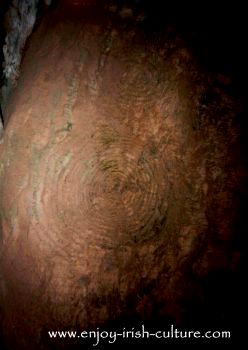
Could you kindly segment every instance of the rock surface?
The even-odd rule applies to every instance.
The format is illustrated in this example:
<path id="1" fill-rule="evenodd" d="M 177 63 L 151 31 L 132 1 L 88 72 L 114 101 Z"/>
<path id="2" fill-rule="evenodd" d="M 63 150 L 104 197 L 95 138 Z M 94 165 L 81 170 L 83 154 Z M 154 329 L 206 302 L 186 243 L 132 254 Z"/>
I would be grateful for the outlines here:
<path id="1" fill-rule="evenodd" d="M 28 38 L 32 32 L 37 19 L 37 13 L 39 6 L 41 9 L 43 2 L 45 6 L 51 5 L 51 1 L 39 0 L 14 0 L 10 1 L 4 0 L 0 2 L 1 12 L 0 20 L 2 26 L 0 36 L 4 36 L 3 43 L 3 60 L 1 72 L 0 95 L 0 102 L 4 108 L 12 89 L 16 86 L 19 76 L 19 71 L 24 48 Z M 2 37 L 0 43 L 2 46 Z"/>
<path id="2" fill-rule="evenodd" d="M 48 341 L 46 331 L 52 329 L 89 329 L 100 326 L 106 327 L 113 322 L 117 325 L 141 321 L 163 324 L 169 321 L 190 326 L 198 324 L 216 326 L 230 321 L 226 305 L 233 291 L 233 277 L 239 266 L 240 250 L 236 243 L 240 198 L 245 174 L 241 165 L 240 132 L 237 117 L 240 111 L 239 103 L 215 83 L 215 78 L 201 67 L 181 37 L 169 29 L 156 34 L 146 33 L 141 15 L 128 8 L 95 5 L 92 1 L 64 1 L 44 17 L 30 41 L 23 60 L 20 80 L 6 109 L 7 124 L 0 146 L 0 158 L 1 266 L 1 288 L 0 301 L 3 312 L 3 327 L 6 341 L 10 348 L 31 348 L 50 349 L 60 345 Z M 228 80 L 221 78 L 225 85 Z"/>

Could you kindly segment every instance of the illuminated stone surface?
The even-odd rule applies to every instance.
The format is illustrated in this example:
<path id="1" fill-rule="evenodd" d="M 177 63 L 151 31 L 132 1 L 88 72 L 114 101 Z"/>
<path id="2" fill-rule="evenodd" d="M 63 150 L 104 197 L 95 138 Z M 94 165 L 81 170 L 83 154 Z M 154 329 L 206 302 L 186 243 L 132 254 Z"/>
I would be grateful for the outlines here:
<path id="1" fill-rule="evenodd" d="M 62 1 L 60 6 L 45 17 L 32 37 L 23 60 L 20 79 L 7 108 L 7 125 L 0 147 L 1 166 L 0 175 L 2 242 L 2 293 L 5 332 L 9 343 L 29 348 L 30 338 L 33 344 L 40 344 L 42 335 L 47 329 L 72 328 L 84 329 L 104 325 L 107 321 L 136 319 L 147 320 L 173 319 L 178 322 L 187 320 L 187 304 L 194 300 L 198 304 L 203 296 L 201 281 L 211 270 L 235 270 L 239 257 L 235 248 L 227 248 L 233 237 L 233 229 L 237 214 L 233 194 L 239 185 L 242 173 L 239 164 L 237 147 L 238 129 L 233 126 L 237 111 L 234 102 L 219 88 L 213 87 L 212 78 L 201 71 L 181 39 L 146 37 L 131 10 L 120 10 L 120 15 L 111 7 L 96 11 L 91 3 Z M 206 95 L 211 97 L 206 103 Z"/>

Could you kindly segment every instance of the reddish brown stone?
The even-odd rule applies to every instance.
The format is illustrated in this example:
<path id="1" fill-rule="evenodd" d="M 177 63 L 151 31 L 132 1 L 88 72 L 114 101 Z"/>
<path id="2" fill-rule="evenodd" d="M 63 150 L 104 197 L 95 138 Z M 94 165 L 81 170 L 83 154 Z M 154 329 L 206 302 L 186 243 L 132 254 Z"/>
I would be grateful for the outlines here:
<path id="1" fill-rule="evenodd" d="M 73 9 L 70 1 L 61 1 L 60 8 L 49 12 L 31 38 L 22 64 L 20 81 L 7 107 L 7 125 L 0 147 L 0 200 L 2 235 L 2 295 L 4 332 L 8 342 L 23 348 L 30 348 L 30 343 L 41 346 L 43 333 L 50 329 L 86 329 L 106 325 L 108 321 L 138 319 L 145 321 L 173 319 L 178 322 L 187 322 L 188 313 L 197 313 L 196 308 L 191 310 L 192 300 L 199 304 L 204 296 L 200 280 L 215 270 L 232 270 L 239 253 L 227 245 L 233 238 L 237 204 L 233 202 L 234 193 L 239 187 L 242 174 L 237 146 L 239 134 L 234 122 L 237 111 L 235 103 L 224 94 L 216 93 L 207 101 L 202 99 L 213 89 L 210 77 L 201 71 L 182 41 L 178 38 L 179 47 L 171 50 L 173 43 L 168 42 L 166 50 L 152 38 L 147 38 L 135 23 L 128 23 L 124 31 L 118 13 L 106 9 L 98 12 L 86 2 L 75 1 Z"/>

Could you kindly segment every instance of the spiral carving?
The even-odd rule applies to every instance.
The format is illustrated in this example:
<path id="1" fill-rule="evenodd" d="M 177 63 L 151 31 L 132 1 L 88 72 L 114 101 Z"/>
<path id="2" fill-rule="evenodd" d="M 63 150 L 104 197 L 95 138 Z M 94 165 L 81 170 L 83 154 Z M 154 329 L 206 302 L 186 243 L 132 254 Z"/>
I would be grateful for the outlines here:
<path id="1" fill-rule="evenodd" d="M 48 233 L 50 245 L 52 240 L 56 241 L 63 234 L 63 240 L 84 239 L 90 244 L 95 244 L 107 248 L 113 248 L 121 244 L 127 244 L 146 239 L 155 233 L 154 227 L 162 217 L 166 208 L 165 195 L 167 190 L 166 183 L 166 172 L 160 159 L 145 151 L 140 144 L 139 140 L 135 141 L 133 136 L 123 135 L 109 131 L 105 126 L 100 134 L 98 133 L 82 142 L 80 136 L 71 137 L 67 135 L 62 142 L 57 142 L 47 149 L 44 157 L 40 156 L 37 171 L 41 180 L 34 190 L 35 198 L 33 210 L 34 214 L 34 220 L 42 224 L 45 229 L 40 231 L 44 240 L 44 232 Z M 35 183 L 35 171 L 33 180 Z"/>

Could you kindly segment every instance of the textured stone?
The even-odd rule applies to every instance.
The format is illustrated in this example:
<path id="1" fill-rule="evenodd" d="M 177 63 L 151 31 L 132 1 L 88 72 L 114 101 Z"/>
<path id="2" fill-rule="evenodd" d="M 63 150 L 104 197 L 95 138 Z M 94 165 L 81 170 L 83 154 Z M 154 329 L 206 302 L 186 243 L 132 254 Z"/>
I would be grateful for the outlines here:
<path id="1" fill-rule="evenodd" d="M 233 273 L 238 267 L 240 256 L 235 241 L 240 200 L 236 194 L 242 192 L 245 175 L 240 158 L 240 132 L 237 120 L 240 104 L 215 84 L 215 78 L 202 69 L 182 38 L 174 33 L 146 33 L 135 18 L 120 18 L 119 13 L 105 7 L 96 10 L 94 3 L 64 1 L 46 15 L 31 38 L 22 63 L 22 75 L 6 109 L 7 125 L 0 146 L 1 267 L 0 300 L 3 313 L 3 326 L 6 340 L 10 347 L 51 349 L 62 344 L 48 342 L 46 331 L 53 329 L 89 329 L 100 326 L 106 327 L 112 324 L 128 326 L 136 321 L 163 324 L 169 321 L 181 325 L 218 324 L 229 314 L 222 295 L 232 296 Z"/>

